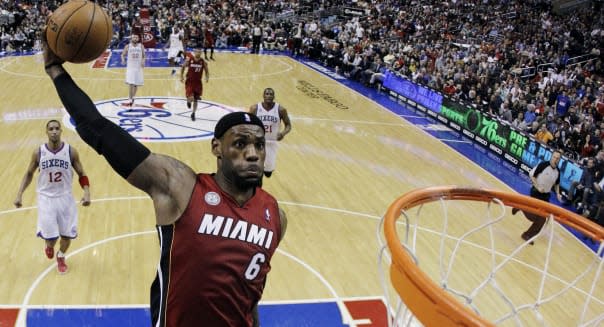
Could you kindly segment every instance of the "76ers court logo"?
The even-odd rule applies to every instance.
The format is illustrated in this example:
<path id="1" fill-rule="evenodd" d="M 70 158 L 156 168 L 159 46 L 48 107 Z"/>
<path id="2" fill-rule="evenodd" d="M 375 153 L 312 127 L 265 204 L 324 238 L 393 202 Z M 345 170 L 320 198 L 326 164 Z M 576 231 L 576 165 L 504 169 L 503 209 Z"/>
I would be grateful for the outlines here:
<path id="1" fill-rule="evenodd" d="M 187 108 L 185 98 L 167 97 L 145 97 L 143 98 L 136 98 L 133 106 L 128 106 L 128 99 L 116 99 L 97 102 L 96 106 L 101 114 L 141 141 L 152 142 L 168 142 L 191 141 L 212 138 L 215 125 L 218 120 L 227 113 L 235 111 L 237 109 L 207 101 L 199 101 L 195 121 L 190 120 L 192 109 Z M 65 115 L 63 119 L 64 125 L 75 130 L 74 122 L 69 115 Z"/>

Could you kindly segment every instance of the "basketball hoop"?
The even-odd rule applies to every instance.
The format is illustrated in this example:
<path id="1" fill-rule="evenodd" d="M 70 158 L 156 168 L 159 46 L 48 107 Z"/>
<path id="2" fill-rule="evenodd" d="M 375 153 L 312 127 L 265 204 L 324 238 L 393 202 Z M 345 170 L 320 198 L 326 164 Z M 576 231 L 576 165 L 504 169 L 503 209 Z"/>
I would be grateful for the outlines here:
<path id="1" fill-rule="evenodd" d="M 379 263 L 382 276 L 389 274 L 390 284 L 383 278 L 386 301 L 393 318 L 389 320 L 391 326 L 492 326 L 496 325 L 531 326 L 601 326 L 604 322 L 604 266 L 602 256 L 604 249 L 604 228 L 576 214 L 549 203 L 516 193 L 450 186 L 441 186 L 415 190 L 405 194 L 391 204 L 378 229 L 378 238 L 381 243 Z M 539 234 L 525 242 L 519 235 L 530 223 L 520 215 L 510 215 L 510 207 L 544 217 L 548 221 Z M 596 254 L 560 225 L 571 227 L 600 245 Z M 571 257 L 562 258 L 563 251 L 571 251 Z M 393 304 L 389 299 L 397 297 L 397 304 Z M 387 271 L 383 269 L 384 262 L 390 267 Z"/>

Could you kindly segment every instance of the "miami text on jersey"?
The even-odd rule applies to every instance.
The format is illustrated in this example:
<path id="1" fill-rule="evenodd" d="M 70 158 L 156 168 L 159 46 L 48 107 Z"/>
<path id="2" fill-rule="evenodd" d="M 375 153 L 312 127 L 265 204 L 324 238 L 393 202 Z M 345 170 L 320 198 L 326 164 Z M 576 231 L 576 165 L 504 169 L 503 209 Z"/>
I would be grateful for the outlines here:
<path id="1" fill-rule="evenodd" d="M 264 247 L 269 249 L 273 241 L 274 232 L 242 220 L 235 221 L 233 218 L 220 216 L 215 216 L 212 214 L 206 213 L 203 218 L 197 233 L 217 236 L 219 235 L 226 238 L 236 239 Z"/>

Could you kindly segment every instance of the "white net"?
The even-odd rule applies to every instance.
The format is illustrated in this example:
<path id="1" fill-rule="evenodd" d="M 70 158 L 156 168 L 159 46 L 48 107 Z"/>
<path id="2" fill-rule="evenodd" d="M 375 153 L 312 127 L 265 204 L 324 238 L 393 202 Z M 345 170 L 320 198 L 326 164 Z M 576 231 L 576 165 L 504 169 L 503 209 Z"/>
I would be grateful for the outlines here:
<path id="1" fill-rule="evenodd" d="M 442 289 L 452 295 L 473 312 L 498 326 L 604 326 L 604 279 L 602 254 L 604 250 L 604 242 L 598 246 L 597 253 L 590 249 L 550 216 L 546 218 L 547 222 L 538 234 L 525 242 L 519 235 L 531 224 L 520 211 L 516 216 L 501 200 L 494 198 L 490 203 L 471 200 L 453 200 L 442 198 L 401 211 L 396 227 L 401 246 L 411 257 L 420 270 Z M 389 277 L 392 258 L 382 232 L 384 228 L 381 223 L 377 232 L 381 247 L 379 255 L 379 270 L 384 288 L 385 299 L 392 315 L 390 326 L 417 326 L 421 325 L 393 287 Z"/>

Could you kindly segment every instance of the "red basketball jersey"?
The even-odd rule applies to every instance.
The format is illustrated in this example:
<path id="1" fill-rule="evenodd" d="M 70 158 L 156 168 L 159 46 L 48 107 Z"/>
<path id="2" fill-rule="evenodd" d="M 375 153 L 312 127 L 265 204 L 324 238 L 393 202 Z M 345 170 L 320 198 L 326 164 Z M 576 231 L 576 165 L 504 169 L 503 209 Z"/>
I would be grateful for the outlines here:
<path id="1" fill-rule="evenodd" d="M 260 188 L 256 189 L 255 195 L 242 206 L 221 190 L 210 174 L 199 174 L 188 207 L 178 221 L 171 225 L 157 227 L 160 240 L 161 257 L 156 278 L 151 289 L 151 307 L 153 326 L 195 327 L 200 326 L 252 326 L 252 319 L 251 311 L 261 298 L 268 273 L 271 269 L 270 260 L 278 245 L 281 235 L 280 218 L 277 201 L 269 194 Z"/>
<path id="2" fill-rule="evenodd" d="M 187 59 L 189 59 L 187 69 L 187 75 L 186 77 L 188 82 L 193 82 L 193 83 L 197 82 L 201 83 L 201 81 L 203 74 L 203 68 L 205 63 L 203 58 L 195 59 L 194 55 L 192 55 Z"/>
<path id="3" fill-rule="evenodd" d="M 204 33 L 205 47 L 214 47 L 214 39 L 213 34 L 211 29 L 205 29 Z"/>

